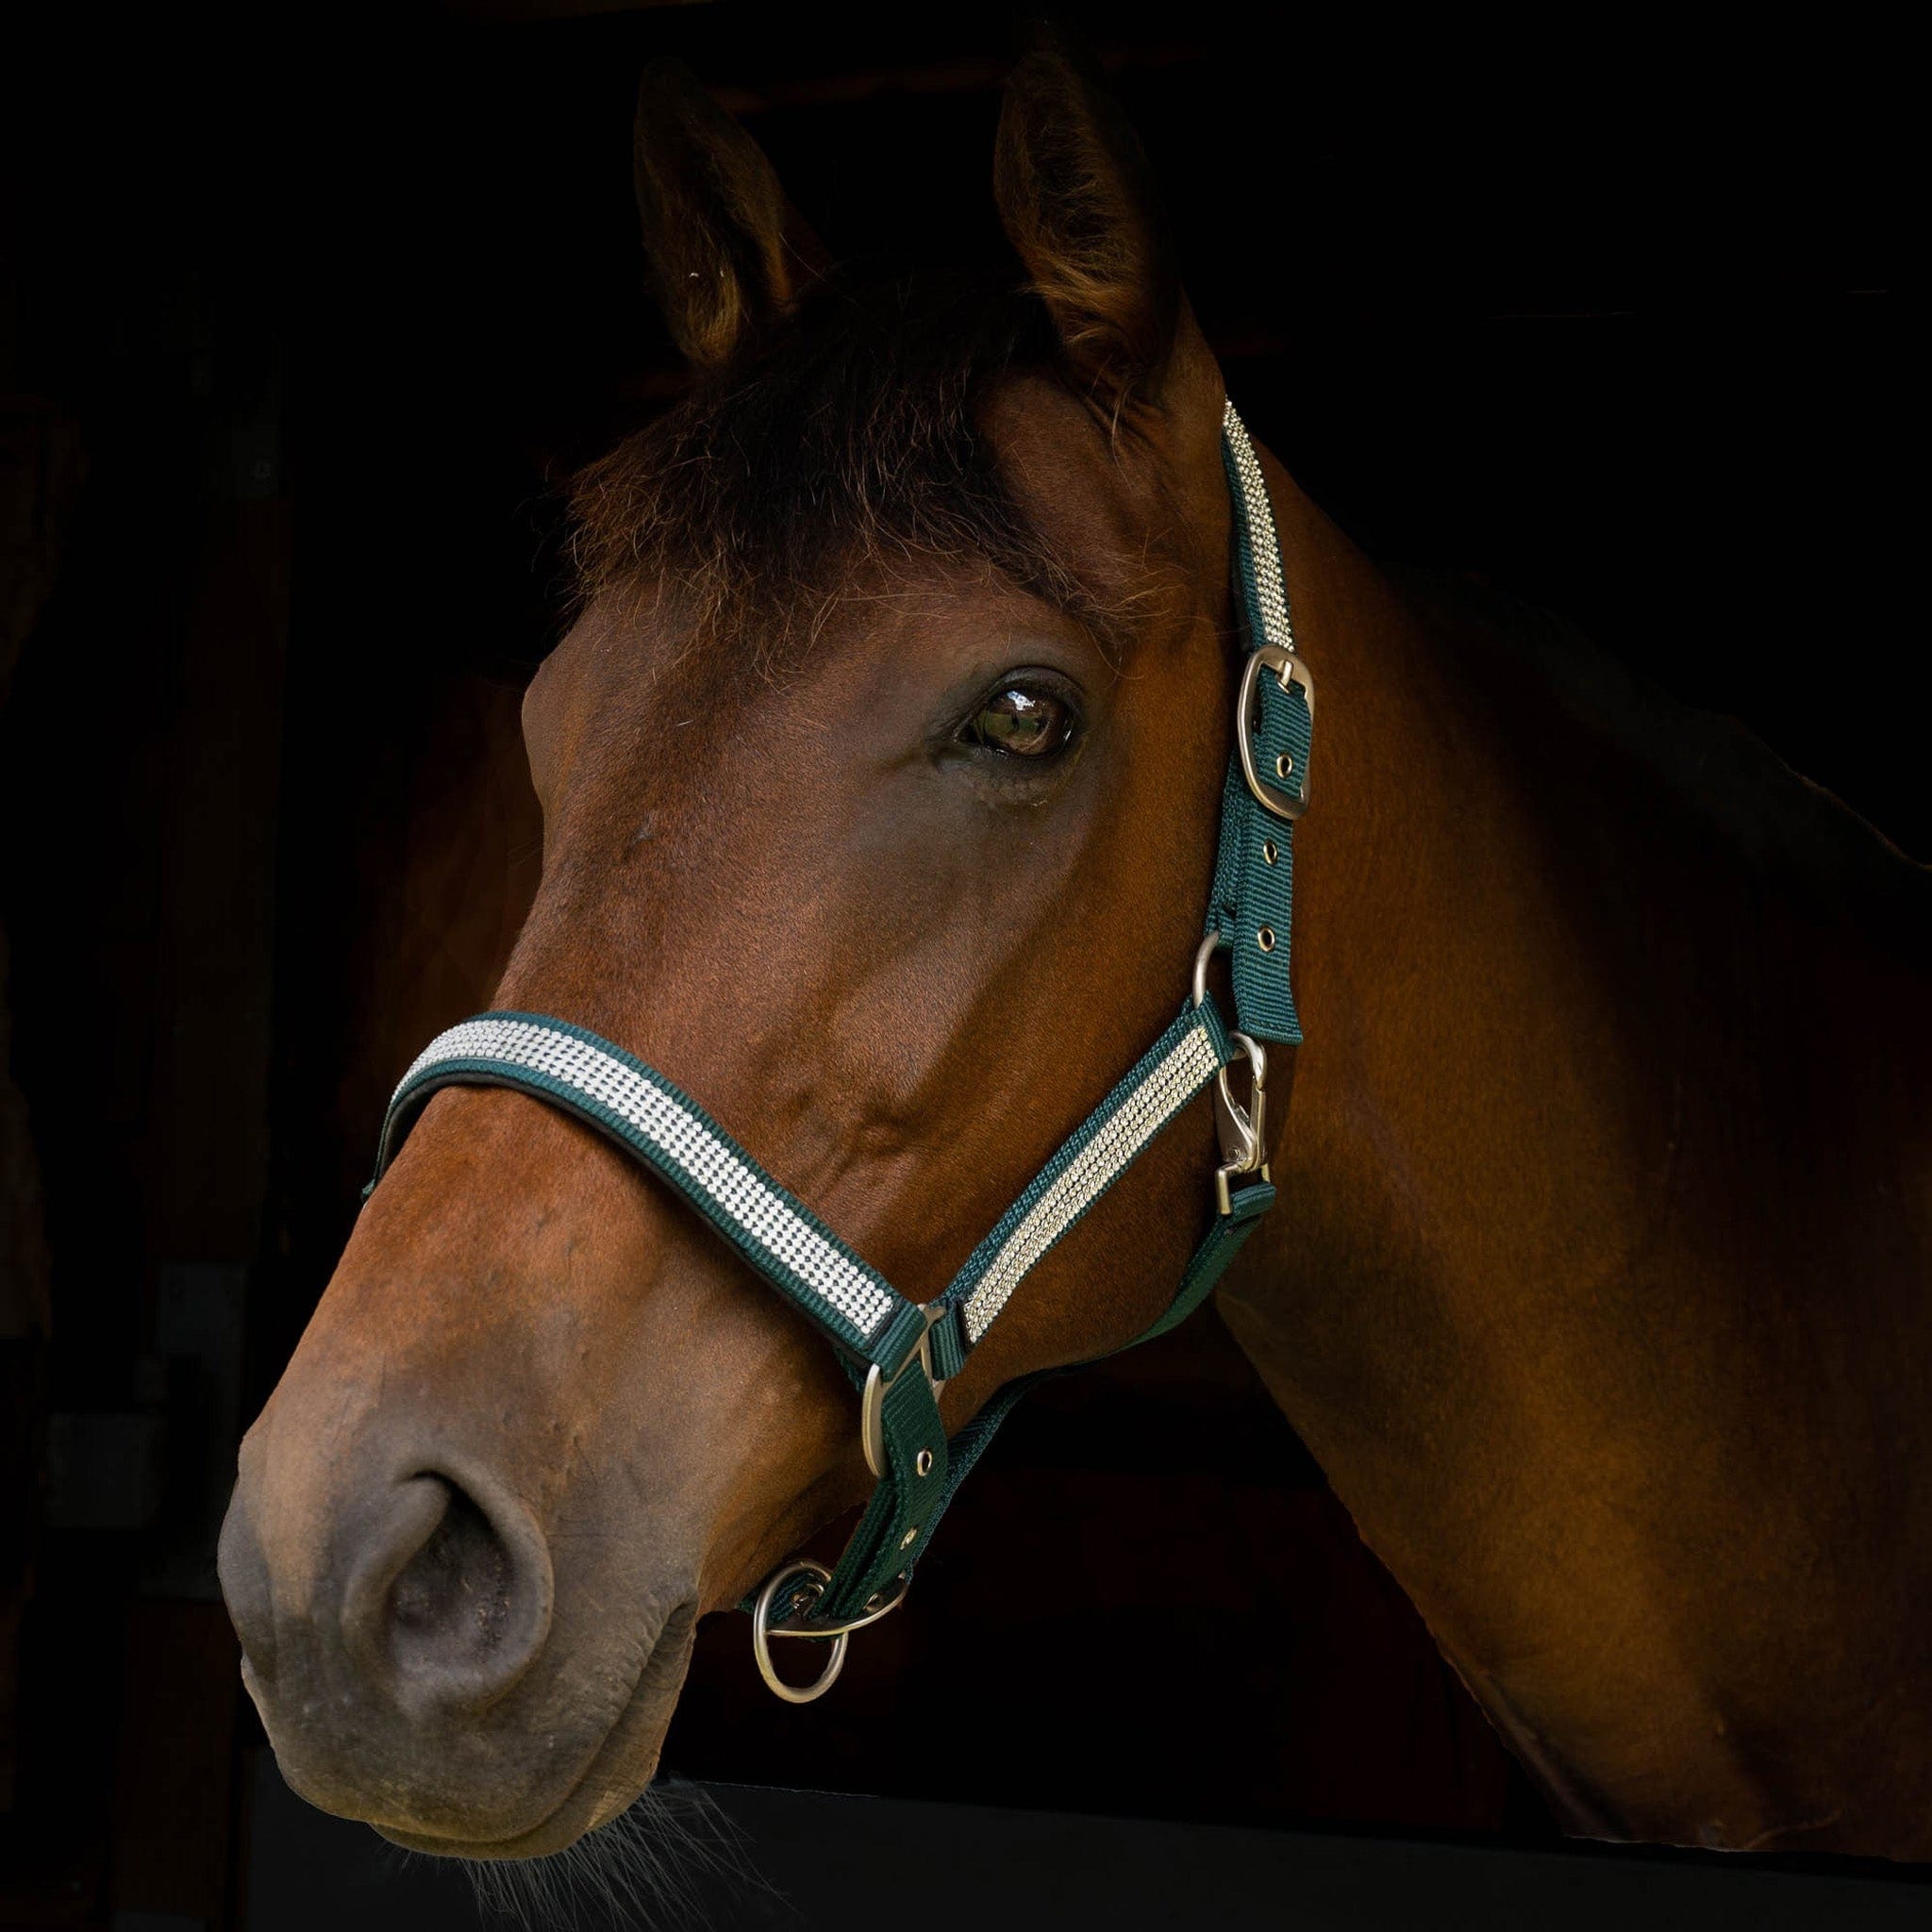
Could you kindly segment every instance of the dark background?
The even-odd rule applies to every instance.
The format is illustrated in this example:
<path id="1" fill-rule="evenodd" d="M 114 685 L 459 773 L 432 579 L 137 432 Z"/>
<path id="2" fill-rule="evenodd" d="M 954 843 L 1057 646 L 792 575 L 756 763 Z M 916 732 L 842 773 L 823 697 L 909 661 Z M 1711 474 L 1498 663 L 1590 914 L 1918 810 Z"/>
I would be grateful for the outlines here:
<path id="1" fill-rule="evenodd" d="M 0 1502 L 0 1924 L 232 1926 L 244 1917 L 255 1731 L 210 1571 L 236 1434 L 270 1387 L 341 1247 L 388 1082 L 431 1030 L 480 1004 L 532 877 L 534 824 L 508 734 L 521 683 L 558 634 L 561 478 L 671 392 L 676 373 L 642 291 L 628 183 L 630 97 L 643 58 L 678 51 L 742 114 L 834 252 L 995 259 L 990 144 L 1015 25 L 1001 8 L 605 8 L 508 0 L 495 7 L 17 13 L 0 65 L 0 881 L 13 1088 L 0 1120 L 0 1346 L 8 1404 Z M 1574 10 L 1533 31 L 1198 5 L 1108 7 L 1088 24 L 1164 183 L 1196 309 L 1254 430 L 1372 553 L 1479 574 L 1563 611 L 1690 703 L 1735 712 L 1916 855 L 1932 856 L 1922 747 L 1923 638 L 1905 558 L 1907 371 L 1901 52 L 1840 10 L 1783 38 Z M 800 1713 L 763 1697 L 734 1621 L 708 1630 L 666 1760 L 684 1774 L 1104 1812 L 1551 1842 L 1553 1827 L 1210 1315 L 1167 1344 L 1041 1400 L 989 1459 L 905 1613 L 862 1641 L 837 1696 Z"/>

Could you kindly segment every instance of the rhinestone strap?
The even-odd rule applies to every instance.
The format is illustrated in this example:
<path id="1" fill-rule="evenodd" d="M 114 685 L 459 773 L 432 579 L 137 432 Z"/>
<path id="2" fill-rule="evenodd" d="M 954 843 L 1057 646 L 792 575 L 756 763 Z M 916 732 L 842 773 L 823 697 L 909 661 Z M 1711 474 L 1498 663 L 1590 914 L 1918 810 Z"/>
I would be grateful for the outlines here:
<path id="1" fill-rule="evenodd" d="M 379 1158 L 386 1167 L 399 1117 L 436 1087 L 466 1081 L 507 1084 L 567 1102 L 608 1128 L 703 1209 L 768 1276 L 778 1280 L 845 1339 L 862 1347 L 877 1341 L 906 1304 L 895 1291 L 739 1148 L 686 1094 L 640 1061 L 561 1023 L 536 1016 L 496 1013 L 466 1021 L 440 1035 L 411 1065 L 392 1097 Z"/>
<path id="2" fill-rule="evenodd" d="M 1264 475 L 1244 425 L 1230 399 L 1224 404 L 1224 449 L 1231 459 L 1227 467 L 1237 493 L 1236 527 L 1241 558 L 1254 589 L 1252 613 L 1258 621 L 1261 635 L 1252 641 L 1296 649 L 1277 534 Z"/>
<path id="3" fill-rule="evenodd" d="M 1226 1062 L 1227 1051 L 1210 1007 L 1186 1013 L 1069 1141 L 972 1257 L 947 1292 L 947 1300 L 963 1305 L 966 1343 L 975 1345 L 1004 1307 L 1021 1281 L 1135 1160 L 1147 1144 Z"/>

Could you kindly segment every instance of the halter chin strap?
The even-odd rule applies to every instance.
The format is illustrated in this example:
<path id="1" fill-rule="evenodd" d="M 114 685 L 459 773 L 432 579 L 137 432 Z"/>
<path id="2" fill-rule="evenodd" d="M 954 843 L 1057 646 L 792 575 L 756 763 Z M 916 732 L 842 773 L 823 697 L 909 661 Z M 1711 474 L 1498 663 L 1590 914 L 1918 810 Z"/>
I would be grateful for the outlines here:
<path id="1" fill-rule="evenodd" d="M 1275 1196 L 1265 1163 L 1266 1045 L 1301 1041 L 1290 984 L 1292 824 L 1307 804 L 1313 686 L 1294 646 L 1279 543 L 1262 474 L 1247 433 L 1230 402 L 1224 417 L 1223 453 L 1235 509 L 1234 577 L 1244 659 L 1211 898 L 1190 999 L 1174 1021 L 1062 1146 L 975 1249 L 944 1291 L 924 1306 L 908 1299 L 753 1159 L 695 1101 L 643 1061 L 583 1028 L 540 1014 L 495 1010 L 441 1034 L 408 1069 L 391 1099 L 381 1134 L 373 1191 L 423 1104 L 449 1085 L 505 1086 L 542 1100 L 591 1126 L 666 1182 L 833 1343 L 860 1394 L 862 1447 L 877 1486 L 835 1569 L 798 1559 L 777 1571 L 753 1601 L 755 1654 L 769 1685 L 791 1702 L 819 1696 L 838 1675 L 850 1632 L 896 1607 L 946 1506 L 1007 1414 L 1049 1370 L 1008 1383 L 950 1442 L 936 1400 L 1032 1271 L 1206 1085 L 1214 1084 L 1223 1158 L 1214 1178 L 1216 1215 L 1164 1312 L 1135 1342 L 1167 1332 L 1202 1302 Z M 819 1680 L 802 1689 L 786 1684 L 772 1668 L 767 1639 L 774 1636 L 830 1640 L 834 1649 Z M 1210 957 L 1230 949 L 1237 1026 L 1228 1030 L 1205 982 Z M 1228 1071 L 1248 1062 L 1248 1102 L 1235 1098 Z"/>

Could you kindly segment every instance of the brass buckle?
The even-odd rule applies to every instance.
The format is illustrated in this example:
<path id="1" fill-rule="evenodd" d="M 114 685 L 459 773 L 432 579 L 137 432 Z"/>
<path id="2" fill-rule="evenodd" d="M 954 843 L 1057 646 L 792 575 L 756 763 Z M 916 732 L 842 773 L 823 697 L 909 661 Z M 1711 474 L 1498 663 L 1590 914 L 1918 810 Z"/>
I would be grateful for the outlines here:
<path id="1" fill-rule="evenodd" d="M 1302 770 L 1299 786 L 1294 791 L 1262 776 L 1257 768 L 1254 740 L 1254 710 L 1259 677 L 1264 670 L 1274 673 L 1285 692 L 1291 685 L 1299 686 L 1312 718 L 1313 701 L 1312 678 L 1305 662 L 1290 648 L 1265 643 L 1249 654 L 1237 699 L 1236 741 L 1243 777 L 1255 800 L 1273 816 L 1292 822 L 1305 812 L 1309 798 L 1307 769 Z"/>
<path id="2" fill-rule="evenodd" d="M 887 1474 L 883 1408 L 886 1394 L 916 1362 L 926 1376 L 936 1401 L 945 1383 L 932 1375 L 931 1329 L 952 1310 L 940 1301 L 923 1306 L 925 1326 L 912 1352 L 889 1377 L 875 1362 L 870 1367 L 861 1395 L 860 1441 L 867 1465 L 874 1478 L 882 1481 Z"/>

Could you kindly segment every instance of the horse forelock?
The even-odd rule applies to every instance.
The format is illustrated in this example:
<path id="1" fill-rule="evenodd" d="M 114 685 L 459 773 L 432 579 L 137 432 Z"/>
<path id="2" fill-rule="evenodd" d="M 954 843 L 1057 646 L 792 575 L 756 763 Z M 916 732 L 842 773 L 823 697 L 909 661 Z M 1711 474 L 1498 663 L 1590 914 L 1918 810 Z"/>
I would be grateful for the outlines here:
<path id="1" fill-rule="evenodd" d="M 857 578 L 898 575 L 923 565 L 978 562 L 1085 625 L 1105 643 L 1124 647 L 1130 616 L 1117 587 L 1105 584 L 1030 514 L 986 427 L 986 405 L 999 383 L 1026 375 L 1062 382 L 1057 341 L 1039 300 L 1009 287 L 935 275 L 834 276 L 817 285 L 801 308 L 723 370 L 701 375 L 670 409 L 576 475 L 570 490 L 579 601 L 669 590 L 697 634 L 753 638 L 762 658 L 799 652 L 818 632 L 827 608 Z"/>

